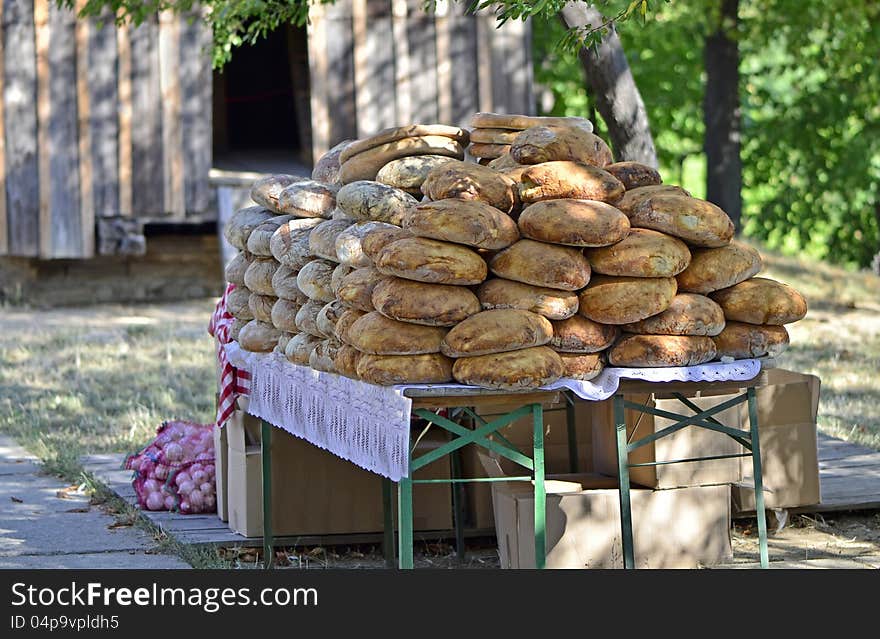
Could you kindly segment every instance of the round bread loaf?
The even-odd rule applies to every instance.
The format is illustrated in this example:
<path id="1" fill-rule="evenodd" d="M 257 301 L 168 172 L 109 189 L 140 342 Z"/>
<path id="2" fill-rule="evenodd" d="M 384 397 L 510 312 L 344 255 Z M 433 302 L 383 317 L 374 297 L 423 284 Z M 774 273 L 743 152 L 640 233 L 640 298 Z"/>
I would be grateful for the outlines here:
<path id="1" fill-rule="evenodd" d="M 338 264 L 331 275 L 331 289 L 334 295 L 337 295 L 339 289 L 345 277 L 355 269 L 345 264 Z"/>
<path id="2" fill-rule="evenodd" d="M 335 242 L 335 253 L 340 263 L 357 268 L 372 266 L 372 260 L 364 252 L 362 246 L 363 240 L 367 234 L 373 231 L 383 229 L 396 229 L 400 228 L 384 222 L 370 221 L 355 223 L 337 235 Z"/>
<path id="3" fill-rule="evenodd" d="M 729 357 L 735 359 L 745 359 L 770 355 L 774 357 L 784 352 L 789 343 L 789 334 L 783 325 L 756 325 L 732 321 L 727 323 L 722 331 L 713 338 L 716 348 L 718 358 Z"/>
<path id="4" fill-rule="evenodd" d="M 325 304 L 317 300 L 309 300 L 300 308 L 295 317 L 295 325 L 299 333 L 306 333 L 323 339 L 323 333 L 317 328 L 317 316 Z"/>
<path id="5" fill-rule="evenodd" d="M 543 287 L 535 286 L 501 278 L 494 278 L 483 282 L 477 291 L 477 296 L 483 310 L 498 309 L 518 309 L 534 312 L 552 320 L 561 320 L 569 318 L 577 312 L 578 306 L 578 298 L 575 292 Z"/>
<path id="6" fill-rule="evenodd" d="M 273 258 L 255 258 L 246 271 L 244 279 L 246 287 L 253 293 L 274 296 L 274 290 L 272 286 L 272 278 L 280 264 Z"/>
<path id="7" fill-rule="evenodd" d="M 277 346 L 273 350 L 284 354 L 288 343 L 295 335 L 295 333 L 287 332 L 282 331 L 280 336 L 278 340 Z"/>
<path id="8" fill-rule="evenodd" d="M 494 390 L 517 391 L 536 389 L 556 381 L 564 374 L 564 366 L 559 354 L 544 345 L 521 350 L 457 359 L 453 367 L 453 376 L 459 383 L 478 386 Z"/>
<path id="9" fill-rule="evenodd" d="M 577 126 L 592 133 L 593 125 L 587 118 L 575 117 L 531 116 L 516 114 L 502 114 L 487 112 L 478 112 L 471 117 L 471 124 L 473 128 L 522 130 L 537 126 Z"/>
<path id="10" fill-rule="evenodd" d="M 324 339 L 311 352 L 309 358 L 309 365 L 312 369 L 324 372 L 333 373 L 337 373 L 335 362 L 338 349 L 341 345 L 337 340 Z"/>
<path id="11" fill-rule="evenodd" d="M 251 320 L 244 320 L 235 318 L 232 323 L 230 330 L 230 338 L 235 341 L 238 341 L 239 336 L 241 329 Z"/>
<path id="12" fill-rule="evenodd" d="M 430 171 L 441 164 L 450 161 L 449 157 L 438 155 L 420 155 L 401 158 L 391 161 L 380 169 L 376 177 L 377 182 L 404 190 L 417 197 L 421 197 L 421 186 Z"/>
<path id="13" fill-rule="evenodd" d="M 285 356 L 292 363 L 305 366 L 309 365 L 310 356 L 312 352 L 324 339 L 305 333 L 300 333 L 291 338 L 285 349 Z"/>
<path id="14" fill-rule="evenodd" d="M 384 247 L 394 241 L 405 238 L 414 237 L 411 232 L 390 224 L 388 228 L 376 229 L 367 233 L 361 242 L 361 247 L 365 255 L 373 262 Z"/>
<path id="15" fill-rule="evenodd" d="M 252 320 L 242 327 L 238 335 L 238 341 L 242 349 L 252 352 L 269 352 L 273 350 L 277 344 L 280 335 L 280 331 L 270 324 L 256 320 Z"/>
<path id="16" fill-rule="evenodd" d="M 805 298 L 792 287 L 768 278 L 754 277 L 727 288 L 711 293 L 710 297 L 720 305 L 726 319 L 754 324 L 781 325 L 798 321 L 806 315 L 807 305 Z"/>
<path id="17" fill-rule="evenodd" d="M 553 330 L 553 335 L 549 343 L 550 347 L 559 352 L 576 353 L 594 353 L 602 351 L 611 346 L 621 332 L 616 326 L 600 324 L 580 315 L 576 315 L 568 319 L 552 322 Z"/>
<path id="18" fill-rule="evenodd" d="M 757 250 L 741 242 L 733 241 L 726 246 L 715 248 L 695 249 L 691 250 L 692 258 L 688 268 L 677 276 L 679 290 L 705 294 L 735 285 L 756 275 L 763 267 L 762 258 Z"/>
<path id="19" fill-rule="evenodd" d="M 400 226 L 404 215 L 408 208 L 417 204 L 417 200 L 407 193 L 399 189 L 375 182 L 363 180 L 348 183 L 340 189 L 337 195 L 337 202 L 340 209 L 358 221 L 379 221 Z"/>
<path id="20" fill-rule="evenodd" d="M 492 250 L 505 248 L 519 239 L 519 231 L 516 224 L 509 215 L 484 202 L 475 200 L 445 199 L 418 204 L 410 209 L 403 220 L 403 228 L 418 236 Z"/>
<path id="21" fill-rule="evenodd" d="M 445 137 L 464 145 L 468 145 L 469 135 L 467 130 L 457 127 L 439 124 L 412 124 L 407 126 L 386 128 L 368 137 L 356 141 L 343 151 L 340 158 L 343 163 L 358 154 L 377 147 L 391 143 L 424 136 L 432 136 Z"/>
<path id="22" fill-rule="evenodd" d="M 725 325 L 724 313 L 719 305 L 707 297 L 701 295 L 688 293 L 678 293 L 673 299 L 670 305 L 665 311 L 634 323 L 626 324 L 621 327 L 626 332 L 642 334 L 701 336 L 714 336 L 720 333 Z"/>
<path id="23" fill-rule="evenodd" d="M 336 238 L 353 224 L 350 220 L 326 220 L 312 229 L 309 236 L 309 249 L 312 254 L 318 257 L 337 263 L 339 262 L 336 252 Z"/>
<path id="24" fill-rule="evenodd" d="M 588 381 L 598 376 L 604 368 L 604 355 L 600 353 L 590 353 L 588 354 L 559 352 L 559 355 L 563 363 L 564 372 L 562 377 L 584 381 Z"/>
<path id="25" fill-rule="evenodd" d="M 715 205 L 707 201 L 685 196 L 668 194 L 657 194 L 635 207 L 629 221 L 633 227 L 649 228 L 678 237 L 695 246 L 710 247 L 718 247 L 726 245 L 731 241 L 735 230 L 732 222 L 725 212 Z"/>
<path id="26" fill-rule="evenodd" d="M 270 242 L 270 250 L 274 258 L 281 264 L 298 271 L 302 266 L 313 258 L 309 246 L 309 236 L 312 228 L 324 221 L 320 218 L 308 219 L 293 219 L 279 227 L 272 236 Z"/>
<path id="27" fill-rule="evenodd" d="M 362 355 L 362 353 L 353 346 L 346 344 L 342 344 L 336 351 L 334 365 L 338 374 L 354 379 L 359 379 L 357 372 L 357 365 Z"/>
<path id="28" fill-rule="evenodd" d="M 571 161 L 552 161 L 531 166 L 521 171 L 519 179 L 519 192 L 521 200 L 526 204 L 543 200 L 568 198 L 601 201 L 613 204 L 625 194 L 623 184 L 612 175 L 600 168 L 588 164 Z"/>
<path id="29" fill-rule="evenodd" d="M 468 149 L 471 155 L 484 161 L 498 158 L 509 153 L 511 145 L 502 143 L 498 144 L 488 143 L 473 143 Z"/>
<path id="30" fill-rule="evenodd" d="M 378 254 L 375 260 L 376 268 L 382 273 L 422 282 L 465 286 L 479 284 L 486 278 L 487 270 L 485 261 L 474 251 L 464 246 L 418 237 L 397 240 L 385 246 Z"/>
<path id="31" fill-rule="evenodd" d="M 633 277 L 673 277 L 684 270 L 690 262 L 691 254 L 686 244 L 677 238 L 649 229 L 633 228 L 625 239 L 611 246 L 584 250 L 584 254 L 589 261 L 594 272 L 609 275 Z"/>
<path id="32" fill-rule="evenodd" d="M 608 359 L 611 366 L 630 367 L 679 367 L 699 365 L 713 360 L 717 352 L 712 338 L 703 336 L 680 336 L 624 334 L 608 353 Z"/>
<path id="33" fill-rule="evenodd" d="M 553 336 L 553 328 L 549 320 L 535 313 L 514 309 L 498 309 L 483 311 L 471 316 L 452 328 L 444 339 L 440 349 L 443 354 L 452 357 L 470 357 L 522 349 L 547 344 Z"/>
<path id="34" fill-rule="evenodd" d="M 471 143 L 484 144 L 497 144 L 510 145 L 522 129 L 483 128 L 475 128 L 470 135 L 470 139 Z"/>
<path id="35" fill-rule="evenodd" d="M 251 254 L 246 251 L 239 251 L 229 262 L 225 268 L 225 278 L 227 282 L 240 286 L 244 286 L 244 275 L 253 258 Z"/>
<path id="36" fill-rule="evenodd" d="M 283 224 L 295 218 L 289 215 L 278 215 L 264 222 L 255 228 L 248 237 L 247 246 L 247 251 L 256 256 L 271 257 L 270 241 L 276 230 Z"/>
<path id="37" fill-rule="evenodd" d="M 573 291 L 583 288 L 589 282 L 591 271 L 589 263 L 579 249 L 544 243 L 527 239 L 522 239 L 492 257 L 489 264 L 491 271 L 499 277 L 542 287 Z"/>
<path id="38" fill-rule="evenodd" d="M 480 303 L 475 294 L 466 287 L 424 283 L 389 276 L 374 287 L 372 295 L 372 303 L 376 310 L 385 316 L 400 321 L 431 326 L 452 326 L 472 315 L 480 312 Z"/>
<path id="39" fill-rule="evenodd" d="M 307 178 L 294 175 L 278 174 L 261 178 L 254 182 L 250 191 L 250 197 L 255 203 L 272 211 L 276 212 L 280 212 L 278 199 L 281 191 L 288 186 L 294 183 L 306 180 Z"/>
<path id="40" fill-rule="evenodd" d="M 224 228 L 224 236 L 229 243 L 234 247 L 240 250 L 247 250 L 247 242 L 252 231 L 260 225 L 275 216 L 275 214 L 260 206 L 243 208 L 232 215 Z"/>
<path id="41" fill-rule="evenodd" d="M 349 214 L 341 209 L 337 206 L 331 215 L 331 219 L 336 220 L 343 220 L 341 219 L 349 220 L 353 225 L 357 220 Z"/>
<path id="42" fill-rule="evenodd" d="M 304 266 L 297 275 L 297 285 L 300 290 L 311 299 L 321 301 L 325 303 L 333 301 L 336 297 L 332 290 L 331 278 L 336 264 L 327 260 L 313 260 Z"/>
<path id="43" fill-rule="evenodd" d="M 627 191 L 641 187 L 658 185 L 662 182 L 660 174 L 656 169 L 647 165 L 633 161 L 624 161 L 606 165 L 604 169 L 613 175 L 623 183 Z"/>
<path id="44" fill-rule="evenodd" d="M 360 379 L 374 384 L 383 385 L 442 383 L 452 381 L 452 360 L 438 353 L 415 355 L 382 355 L 362 354 L 357 364 L 357 374 Z"/>
<path id="45" fill-rule="evenodd" d="M 620 325 L 639 321 L 662 312 L 669 307 L 676 293 L 676 282 L 674 278 L 637 278 L 596 275 L 591 279 L 590 283 L 579 295 L 579 308 L 578 313 L 594 321 L 604 324 Z"/>
<path id="46" fill-rule="evenodd" d="M 516 201 L 513 189 L 514 183 L 510 178 L 493 169 L 470 162 L 451 161 L 434 168 L 427 176 L 422 185 L 422 191 L 430 200 L 457 199 L 482 201 L 506 213 L 512 210 Z"/>
<path id="47" fill-rule="evenodd" d="M 457 140 L 447 137 L 431 135 L 408 137 L 374 147 L 358 153 L 343 161 L 340 171 L 340 177 L 344 185 L 359 180 L 374 180 L 381 168 L 391 161 L 407 156 L 430 155 L 439 155 L 462 160 L 464 156 L 463 146 Z"/>
<path id="48" fill-rule="evenodd" d="M 646 201 L 655 195 L 664 194 L 678 195 L 689 197 L 690 193 L 679 186 L 662 184 L 634 188 L 625 192 L 623 197 L 614 205 L 619 209 L 627 216 L 631 216 L 637 206 Z"/>
<path id="49" fill-rule="evenodd" d="M 318 314 L 316 320 L 316 326 L 321 333 L 328 339 L 336 339 L 335 325 L 342 313 L 347 310 L 344 304 L 340 300 L 335 300 L 325 305 Z"/>
<path id="50" fill-rule="evenodd" d="M 610 148 L 601 138 L 579 126 L 539 126 L 526 129 L 516 136 L 510 147 L 510 156 L 519 163 L 531 165 L 555 161 L 576 161 L 601 168 L 613 162 L 613 157 Z"/>
<path id="51" fill-rule="evenodd" d="M 280 212 L 300 217 L 315 218 L 330 218 L 336 204 L 336 197 L 337 186 L 326 184 L 312 180 L 306 180 L 288 185 L 279 193 L 278 204 Z"/>
<path id="52" fill-rule="evenodd" d="M 441 343 L 446 332 L 444 328 L 400 322 L 386 317 L 374 311 L 357 319 L 346 331 L 347 342 L 365 353 L 385 355 L 408 355 L 440 352 Z"/>
<path id="53" fill-rule="evenodd" d="M 368 312 L 375 310 L 372 301 L 372 296 L 375 286 L 387 276 L 372 268 L 355 269 L 343 278 L 336 292 L 336 296 L 351 307 Z"/>
<path id="54" fill-rule="evenodd" d="M 523 168 L 524 165 L 521 165 L 514 160 L 508 153 L 503 155 L 490 161 L 487 166 L 495 170 L 504 172 L 511 169 Z"/>
<path id="55" fill-rule="evenodd" d="M 312 180 L 323 183 L 333 185 L 341 185 L 339 173 L 341 162 L 340 156 L 346 148 L 355 142 L 355 140 L 347 139 L 340 142 L 333 147 L 322 156 L 316 162 L 311 175 Z"/>
<path id="56" fill-rule="evenodd" d="M 254 319 L 253 313 L 250 308 L 249 299 L 251 295 L 251 291 L 245 286 L 236 286 L 227 296 L 226 304 L 228 312 L 235 318 L 245 321 L 249 321 Z"/>
<path id="57" fill-rule="evenodd" d="M 366 312 L 361 310 L 348 308 L 341 313 L 334 327 L 335 337 L 343 343 L 350 344 L 350 339 L 348 335 L 348 331 L 353 323 L 366 314 Z"/>
<path id="58" fill-rule="evenodd" d="M 275 296 L 284 299 L 293 301 L 301 305 L 308 299 L 306 295 L 300 291 L 297 285 L 297 275 L 300 269 L 293 269 L 284 265 L 280 265 L 272 277 L 272 285 Z"/>
<path id="59" fill-rule="evenodd" d="M 630 230 L 629 219 L 614 207 L 606 203 L 598 201 L 571 199 L 559 199 L 542 201 L 527 206 L 520 215 L 518 222 L 519 228 L 524 237 L 550 243 L 582 247 L 599 247 L 617 243 L 626 238 Z"/>
<path id="60" fill-rule="evenodd" d="M 278 298 L 272 307 L 270 316 L 271 322 L 278 330 L 294 333 L 300 332 L 295 321 L 297 313 L 305 303 L 305 301 L 301 303 L 282 298 Z"/>
<path id="61" fill-rule="evenodd" d="M 272 319 L 272 309 L 278 298 L 271 296 L 260 295 L 256 293 L 251 293 L 248 304 L 254 319 L 266 323 L 273 324 Z"/>

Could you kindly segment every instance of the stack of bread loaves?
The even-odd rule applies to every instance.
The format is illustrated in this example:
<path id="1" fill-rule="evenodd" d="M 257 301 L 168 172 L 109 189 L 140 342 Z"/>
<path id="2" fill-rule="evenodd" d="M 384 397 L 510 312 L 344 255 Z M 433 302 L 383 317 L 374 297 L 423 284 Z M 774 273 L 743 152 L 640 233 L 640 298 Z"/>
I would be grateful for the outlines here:
<path id="1" fill-rule="evenodd" d="M 578 126 L 589 132 L 593 130 L 591 122 L 587 119 L 574 117 L 555 117 L 514 115 L 491 113 L 477 113 L 472 117 L 471 124 L 473 128 L 470 134 L 470 146 L 467 151 L 482 164 L 507 154 L 514 139 L 521 131 L 534 126 Z"/>

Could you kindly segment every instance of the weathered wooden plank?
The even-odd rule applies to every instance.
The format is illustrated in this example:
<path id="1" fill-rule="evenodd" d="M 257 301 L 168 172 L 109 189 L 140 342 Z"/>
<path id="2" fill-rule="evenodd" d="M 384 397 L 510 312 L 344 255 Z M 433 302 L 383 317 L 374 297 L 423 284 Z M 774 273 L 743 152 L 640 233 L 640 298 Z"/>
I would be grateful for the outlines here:
<path id="1" fill-rule="evenodd" d="M 4 77 L 3 96 L 5 121 L 16 126 L 5 125 L 5 162 L 7 239 L 9 254 L 21 256 L 36 256 L 39 252 L 39 169 L 37 147 L 37 92 L 34 11 L 33 0 L 3 0 L 3 42 L 4 54 L 3 67 Z"/>
<path id="2" fill-rule="evenodd" d="M 353 30 L 355 87 L 357 110 L 357 129 L 359 138 L 370 135 L 380 130 L 394 125 L 396 117 L 394 100 L 386 99 L 395 92 L 395 73 L 392 41 L 393 35 L 390 0 L 352 0 L 352 26 Z"/>
<path id="3" fill-rule="evenodd" d="M 492 35 L 494 18 L 482 14 L 474 18 L 476 25 L 477 66 L 479 105 L 479 110 L 485 112 L 492 111 L 493 107 L 494 81 L 492 63 Z"/>
<path id="4" fill-rule="evenodd" d="M 310 8 L 310 20 L 307 27 L 310 80 L 310 105 L 312 129 L 312 163 L 316 162 L 330 147 L 329 95 L 328 90 L 328 58 L 326 36 L 326 19 L 323 5 L 313 4 Z"/>
<path id="5" fill-rule="evenodd" d="M 5 144 L 4 87 L 5 66 L 4 59 L 4 48 L 3 9 L 4 3 L 0 0 L 0 255 L 5 255 L 9 253 L 7 218 L 6 213 Z"/>
<path id="6" fill-rule="evenodd" d="M 120 186 L 119 182 L 120 150 L 120 135 L 119 118 L 124 108 L 119 103 L 119 81 L 117 77 L 117 29 L 110 14 L 106 13 L 99 19 L 89 19 L 88 24 L 88 36 L 86 56 L 87 64 L 79 64 L 78 69 L 82 66 L 87 87 L 88 113 L 88 130 L 91 135 L 89 151 L 92 174 L 91 185 L 94 213 L 95 217 L 110 217 L 120 215 Z"/>
<path id="7" fill-rule="evenodd" d="M 509 22 L 499 29 L 499 33 L 503 33 L 504 57 L 504 63 L 502 67 L 507 87 L 508 110 L 513 113 L 531 114 L 534 110 L 531 93 L 531 80 L 532 74 L 530 37 L 527 24 L 522 21 L 517 20 Z"/>
<path id="8" fill-rule="evenodd" d="M 349 8 L 343 2 L 338 5 L 328 5 L 325 9 L 325 18 L 324 22 L 327 59 L 326 82 L 328 113 L 333 115 L 329 120 L 329 142 L 331 146 L 344 139 L 357 137 L 354 65 L 354 49 L 352 20 Z"/>
<path id="9" fill-rule="evenodd" d="M 116 30 L 117 38 L 118 68 L 117 76 L 118 84 L 118 177 L 119 184 L 118 195 L 119 214 L 124 216 L 133 215 L 133 175 L 132 136 L 133 100 L 131 80 L 132 67 L 131 62 L 131 48 L 130 27 L 120 26 Z"/>
<path id="10" fill-rule="evenodd" d="M 136 28 L 130 30 L 130 52 L 132 109 L 131 126 L 132 170 L 132 214 L 139 216 L 154 216 L 166 213 L 165 207 L 164 164 L 162 132 L 163 111 L 162 106 L 158 38 L 159 32 L 157 16 L 152 16 Z"/>
<path id="11" fill-rule="evenodd" d="M 395 70 L 395 85 L 394 96 L 398 124 L 405 124 L 412 121 L 411 97 L 411 78 L 410 71 L 409 50 L 406 31 L 408 10 L 406 0 L 392 0 L 392 33 L 394 50 Z"/>
<path id="12" fill-rule="evenodd" d="M 451 49 L 450 47 L 452 110 L 450 123 L 458 125 L 470 125 L 470 117 L 481 108 L 480 97 L 479 75 L 477 61 L 477 20 L 474 16 L 466 15 L 458 2 L 453 4 L 454 13 L 450 16 L 451 24 Z"/>
<path id="13" fill-rule="evenodd" d="M 407 26 L 407 36 L 411 77 L 410 94 L 412 121 L 419 123 L 433 123 L 438 121 L 438 94 L 436 41 L 434 17 L 425 13 L 420 0 L 409 0 L 409 18 Z"/>
<path id="14" fill-rule="evenodd" d="M 76 74 L 78 145 L 80 200 L 80 212 L 82 231 L 82 248 L 85 257 L 94 256 L 94 221 L 95 213 L 93 160 L 91 150 L 92 142 L 91 119 L 91 103 L 89 93 L 88 70 L 91 59 L 89 42 L 92 23 L 88 20 L 77 20 L 75 26 L 76 52 Z M 76 0 L 76 11 L 79 12 L 85 4 L 85 0 Z"/>
<path id="15" fill-rule="evenodd" d="M 480 19 L 486 22 L 490 54 L 490 62 L 492 73 L 492 96 L 493 110 L 500 113 L 511 113 L 511 98 L 510 75 L 511 70 L 510 49 L 508 42 L 509 31 L 507 27 L 498 29 L 494 16 L 486 15 Z"/>
<path id="16" fill-rule="evenodd" d="M 164 211 L 172 217 L 180 219 L 186 215 L 184 181 L 184 156 L 183 133 L 181 123 L 182 102 L 180 76 L 180 23 L 178 18 L 172 11 L 164 11 L 159 16 L 158 40 L 160 85 L 161 97 L 161 117 Z"/>
<path id="17" fill-rule="evenodd" d="M 449 1 L 441 0 L 436 4 L 435 13 L 435 41 L 437 64 L 438 110 L 438 120 L 443 123 L 452 123 L 452 65 L 451 54 L 452 24 L 449 12 Z"/>

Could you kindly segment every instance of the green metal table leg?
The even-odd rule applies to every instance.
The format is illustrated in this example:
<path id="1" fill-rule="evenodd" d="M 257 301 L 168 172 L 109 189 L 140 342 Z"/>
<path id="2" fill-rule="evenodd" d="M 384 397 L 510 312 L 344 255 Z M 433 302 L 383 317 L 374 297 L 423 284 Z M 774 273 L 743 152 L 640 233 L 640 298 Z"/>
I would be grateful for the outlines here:
<path id="1" fill-rule="evenodd" d="M 453 482 L 451 487 L 452 491 L 454 523 L 456 544 L 456 553 L 458 561 L 464 561 L 466 552 L 464 538 L 464 508 L 463 483 Z M 457 449 L 450 454 L 451 474 L 453 479 L 460 479 L 462 474 L 461 449 Z"/>
<path id="2" fill-rule="evenodd" d="M 384 537 L 383 540 L 383 552 L 385 557 L 386 567 L 393 568 L 395 564 L 395 544 L 394 533 L 393 508 L 393 492 L 392 481 L 384 476 L 382 480 L 383 504 Z"/>
<path id="3" fill-rule="evenodd" d="M 566 393 L 565 399 L 566 403 L 566 418 L 568 441 L 568 447 L 570 470 L 571 473 L 577 473 L 579 467 L 575 409 L 574 402 L 575 400 Z"/>
<path id="4" fill-rule="evenodd" d="M 531 404 L 533 419 L 533 449 L 534 471 L 535 537 L 535 548 L 536 568 L 544 569 L 546 561 L 546 541 L 545 537 L 546 519 L 546 498 L 544 452 L 544 436 L 543 409 L 540 403 Z"/>
<path id="5" fill-rule="evenodd" d="M 413 520 L 412 497 L 412 481 L 410 477 L 403 477 L 398 484 L 398 508 L 399 514 L 398 518 L 399 540 L 399 569 L 412 569 L 414 565 L 413 558 Z"/>
<path id="6" fill-rule="evenodd" d="M 264 569 L 272 569 L 274 565 L 274 543 L 272 525 L 272 472 L 271 463 L 272 425 L 261 419 L 261 443 L 263 514 L 263 535 Z"/>
<path id="7" fill-rule="evenodd" d="M 627 447 L 628 443 L 623 399 L 622 395 L 616 394 L 613 398 L 613 408 L 617 439 L 618 469 L 622 540 L 624 568 L 631 569 L 635 567 L 634 556 L 633 537 L 628 452 Z"/>
<path id="8" fill-rule="evenodd" d="M 763 490 L 762 465 L 760 449 L 758 416 L 755 387 L 751 387 L 747 389 L 750 426 L 755 494 L 756 512 L 759 536 L 760 563 L 762 568 L 768 568 L 769 561 L 767 528 L 765 506 Z"/>

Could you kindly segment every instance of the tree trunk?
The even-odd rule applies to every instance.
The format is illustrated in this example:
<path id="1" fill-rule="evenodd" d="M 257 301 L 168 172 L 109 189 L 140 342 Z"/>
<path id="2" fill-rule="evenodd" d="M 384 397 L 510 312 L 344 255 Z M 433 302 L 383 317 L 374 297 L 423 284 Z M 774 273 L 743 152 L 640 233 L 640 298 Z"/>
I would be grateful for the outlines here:
<path id="1" fill-rule="evenodd" d="M 596 49 L 581 48 L 579 58 L 587 79 L 587 83 L 598 110 L 607 125 L 616 160 L 638 161 L 656 168 L 657 164 L 656 152 L 644 103 L 634 80 L 617 33 L 613 30 Z M 569 2 L 558 15 L 568 28 L 581 28 L 601 25 L 604 21 L 600 12 L 594 7 L 582 2 Z"/>
<path id="2" fill-rule="evenodd" d="M 742 166 L 740 151 L 741 110 L 739 96 L 739 54 L 735 31 L 738 23 L 738 12 L 739 0 L 720 0 L 721 12 L 717 30 L 705 38 L 704 61 L 706 73 L 706 82 L 704 102 L 704 118 L 705 130 L 704 147 L 707 163 L 707 199 L 726 211 L 739 231 L 742 211 Z"/>

